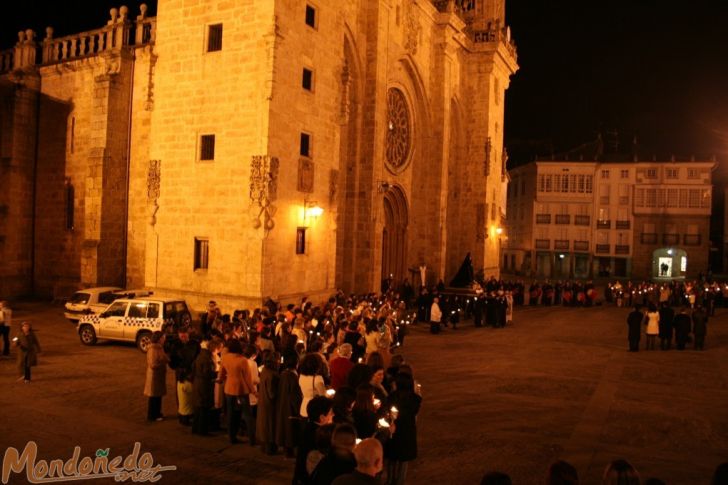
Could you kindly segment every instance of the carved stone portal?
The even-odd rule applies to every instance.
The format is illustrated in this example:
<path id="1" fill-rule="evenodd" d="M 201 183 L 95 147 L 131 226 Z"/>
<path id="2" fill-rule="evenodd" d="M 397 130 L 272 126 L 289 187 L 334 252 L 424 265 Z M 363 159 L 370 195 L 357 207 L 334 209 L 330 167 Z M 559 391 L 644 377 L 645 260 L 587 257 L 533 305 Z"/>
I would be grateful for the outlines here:
<path id="1" fill-rule="evenodd" d="M 252 223 L 253 227 L 257 229 L 263 225 L 266 232 L 272 230 L 275 225 L 273 218 L 277 209 L 273 204 L 277 197 L 277 184 L 279 169 L 279 162 L 278 158 L 265 155 L 252 156 L 251 162 L 250 181 L 250 197 L 251 203 L 256 213 L 253 218 Z"/>

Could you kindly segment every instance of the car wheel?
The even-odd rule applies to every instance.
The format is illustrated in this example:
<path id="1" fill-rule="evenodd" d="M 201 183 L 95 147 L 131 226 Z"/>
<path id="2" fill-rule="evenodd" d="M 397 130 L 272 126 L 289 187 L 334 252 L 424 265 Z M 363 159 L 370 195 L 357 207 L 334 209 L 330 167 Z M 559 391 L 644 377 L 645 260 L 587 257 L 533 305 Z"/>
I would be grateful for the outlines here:
<path id="1" fill-rule="evenodd" d="M 90 325 L 83 325 L 79 331 L 79 335 L 81 343 L 85 345 L 93 345 L 96 343 L 97 339 L 94 328 Z"/>
<path id="2" fill-rule="evenodd" d="M 146 353 L 151 343 L 151 333 L 147 331 L 143 331 L 138 333 L 136 340 L 136 344 L 140 351 Z"/>

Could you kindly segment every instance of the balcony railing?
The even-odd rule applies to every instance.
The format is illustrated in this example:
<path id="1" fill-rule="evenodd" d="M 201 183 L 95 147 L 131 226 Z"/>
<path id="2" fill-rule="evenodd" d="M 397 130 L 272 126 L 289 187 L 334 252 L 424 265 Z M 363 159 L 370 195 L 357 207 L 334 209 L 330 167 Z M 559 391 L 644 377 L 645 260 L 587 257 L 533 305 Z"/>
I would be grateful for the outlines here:
<path id="1" fill-rule="evenodd" d="M 630 250 L 630 246 L 628 245 L 616 245 L 615 248 L 615 253 L 618 254 L 629 254 Z"/>
<path id="2" fill-rule="evenodd" d="M 643 244 L 656 244 L 657 242 L 657 234 L 655 233 L 641 233 L 640 238 L 640 242 Z"/>
<path id="3" fill-rule="evenodd" d="M 559 250 L 568 250 L 569 248 L 569 240 L 555 240 L 554 243 L 554 249 Z"/>
<path id="4" fill-rule="evenodd" d="M 616 229 L 630 229 L 631 224 L 629 220 L 617 220 L 616 222 L 615 220 L 615 225 Z"/>
<path id="5" fill-rule="evenodd" d="M 589 241 L 574 241 L 574 251 L 589 251 Z"/>
<path id="6" fill-rule="evenodd" d="M 590 216 L 586 215 L 576 215 L 574 219 L 574 224 L 577 225 L 589 226 L 590 224 Z"/>
<path id="7" fill-rule="evenodd" d="M 699 234 L 685 234 L 683 237 L 683 244 L 689 246 L 699 246 L 701 243 L 701 235 Z"/>
<path id="8" fill-rule="evenodd" d="M 598 220 L 596 225 L 597 229 L 610 229 L 611 227 L 611 221 L 609 220 Z"/>
<path id="9" fill-rule="evenodd" d="M 550 249 L 550 240 L 546 239 L 536 239 L 535 242 L 535 247 L 538 249 Z"/>
<path id="10" fill-rule="evenodd" d="M 551 222 L 551 215 L 549 214 L 536 214 L 536 223 L 539 224 L 550 224 Z"/>
<path id="11" fill-rule="evenodd" d="M 13 69 L 14 53 L 16 51 L 13 48 L 0 51 L 0 73 L 8 72 Z"/>
<path id="12" fill-rule="evenodd" d="M 0 74 L 15 69 L 20 69 L 37 64 L 48 65 L 96 56 L 115 51 L 128 50 L 130 46 L 142 46 L 155 42 L 156 18 L 146 16 L 147 6 L 141 3 L 140 13 L 135 20 L 128 19 L 129 9 L 124 6 L 110 9 L 111 19 L 101 28 L 56 38 L 52 26 L 45 29 L 45 38 L 40 42 L 35 39 L 35 34 L 31 29 L 18 34 L 19 40 L 14 48 L 0 52 Z M 37 62 L 37 52 L 41 55 L 40 62 Z"/>
<path id="13" fill-rule="evenodd" d="M 608 244 L 596 244 L 596 248 L 595 252 L 600 254 L 604 254 L 604 253 L 608 254 L 610 251 L 610 245 Z"/>
<path id="14" fill-rule="evenodd" d="M 558 224 L 566 225 L 570 224 L 570 215 L 566 214 L 557 214 L 555 217 L 555 223 Z"/>
<path id="15" fill-rule="evenodd" d="M 662 243 L 666 245 L 676 245 L 680 243 L 680 234 L 675 234 L 667 233 L 662 235 Z"/>
<path id="16" fill-rule="evenodd" d="M 466 22 L 470 20 L 475 10 L 475 0 L 433 0 L 433 5 L 441 12 L 453 12 L 455 13 Z"/>

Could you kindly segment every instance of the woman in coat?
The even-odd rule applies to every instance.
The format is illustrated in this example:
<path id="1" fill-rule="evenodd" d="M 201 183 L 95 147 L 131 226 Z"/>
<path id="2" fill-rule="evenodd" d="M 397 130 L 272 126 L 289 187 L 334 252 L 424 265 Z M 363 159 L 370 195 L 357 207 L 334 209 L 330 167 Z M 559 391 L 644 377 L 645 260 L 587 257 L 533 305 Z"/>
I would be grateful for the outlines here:
<path id="1" fill-rule="evenodd" d="M 204 435 L 208 434 L 212 414 L 212 410 L 215 404 L 215 381 L 217 374 L 215 363 L 213 359 L 213 354 L 221 344 L 218 340 L 213 340 L 208 343 L 207 348 L 201 348 L 199 353 L 194 362 L 192 370 L 192 385 L 193 389 L 192 394 L 192 402 L 194 409 L 192 429 L 192 434 Z"/>
<path id="2" fill-rule="evenodd" d="M 277 451 L 277 447 L 275 443 L 276 401 L 279 386 L 278 363 L 279 356 L 276 352 L 264 351 L 263 360 L 264 366 L 260 374 L 260 380 L 258 386 L 258 404 L 256 430 L 257 436 L 261 443 L 264 453 L 269 454 L 273 454 Z"/>
<path id="3" fill-rule="evenodd" d="M 146 354 L 147 362 L 146 380 L 145 384 L 144 395 L 149 398 L 148 407 L 148 421 L 163 421 L 163 416 L 161 412 L 162 398 L 166 393 L 166 380 L 167 366 L 169 359 L 163 348 L 166 336 L 162 332 L 156 331 L 152 335 L 150 344 Z"/>
<path id="4" fill-rule="evenodd" d="M 37 356 L 41 351 L 39 342 L 29 322 L 22 322 L 21 327 L 21 331 L 14 339 L 15 345 L 19 348 L 17 365 L 20 376 L 17 381 L 23 380 L 26 384 L 31 382 L 31 367 L 37 366 Z"/>
<path id="5" fill-rule="evenodd" d="M 395 381 L 397 390 L 390 395 L 387 405 L 395 424 L 394 432 L 390 439 L 385 445 L 385 455 L 387 459 L 388 485 L 399 485 L 405 483 L 408 462 L 417 458 L 417 439 L 416 418 L 421 405 L 421 397 L 415 393 L 414 381 L 412 375 L 401 372 L 396 375 Z"/>
<path id="6" fill-rule="evenodd" d="M 660 316 L 654 304 L 650 302 L 649 309 L 646 315 L 646 335 L 647 339 L 646 344 L 646 350 L 656 350 L 656 341 L 659 334 L 659 326 Z"/>
<path id="7" fill-rule="evenodd" d="M 283 370 L 280 375 L 277 395 L 275 428 L 276 444 L 285 448 L 287 457 L 294 457 L 294 448 L 297 444 L 301 420 L 299 413 L 303 395 L 298 381 L 299 379 L 297 371 L 298 359 L 297 354 L 293 352 L 284 356 Z"/>

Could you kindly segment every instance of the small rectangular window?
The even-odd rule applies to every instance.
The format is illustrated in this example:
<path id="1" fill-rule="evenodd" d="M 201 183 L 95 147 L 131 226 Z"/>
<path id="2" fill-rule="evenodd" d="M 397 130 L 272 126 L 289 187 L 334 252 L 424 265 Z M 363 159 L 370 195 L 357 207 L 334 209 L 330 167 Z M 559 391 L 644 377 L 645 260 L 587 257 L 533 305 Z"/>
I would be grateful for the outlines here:
<path id="1" fill-rule="evenodd" d="M 194 270 L 204 270 L 208 269 L 209 257 L 209 242 L 207 239 L 199 238 L 194 238 Z"/>
<path id="2" fill-rule="evenodd" d="M 311 157 L 311 135 L 307 133 L 301 133 L 300 138 L 300 155 L 306 157 Z"/>
<path id="3" fill-rule="evenodd" d="M 200 145 L 200 160 L 207 161 L 214 160 L 215 152 L 215 135 L 202 135 Z"/>
<path id="4" fill-rule="evenodd" d="M 313 91 L 313 71 L 307 68 L 303 68 L 302 79 L 302 86 L 304 90 Z"/>
<path id="5" fill-rule="evenodd" d="M 74 230 L 75 224 L 74 212 L 75 198 L 75 190 L 73 185 L 69 181 L 66 184 L 65 204 L 66 214 L 66 230 L 70 231 Z"/>
<path id="6" fill-rule="evenodd" d="M 73 154 L 75 150 L 75 127 L 76 123 L 75 121 L 75 117 L 72 117 L 71 123 L 70 140 L 70 152 Z"/>
<path id="7" fill-rule="evenodd" d="M 698 169 L 697 169 L 692 168 L 688 169 L 688 178 L 691 179 L 695 179 L 699 178 L 700 174 Z"/>
<path id="8" fill-rule="evenodd" d="M 223 24 L 218 24 L 208 25 L 207 52 L 213 52 L 222 50 Z"/>
<path id="9" fill-rule="evenodd" d="M 629 170 L 621 170 L 620 173 L 620 177 L 624 179 L 629 178 Z"/>
<path id="10" fill-rule="evenodd" d="M 657 170 L 655 169 L 646 169 L 645 173 L 645 177 L 650 179 L 654 179 L 657 178 Z"/>
<path id="11" fill-rule="evenodd" d="M 315 7 L 312 6 L 307 4 L 306 6 L 305 21 L 307 25 L 313 28 L 316 28 L 316 11 Z"/>
<path id="12" fill-rule="evenodd" d="M 609 170 L 601 170 L 601 178 L 604 179 L 608 179 L 609 177 Z"/>
<path id="13" fill-rule="evenodd" d="M 296 255 L 305 254 L 306 246 L 306 228 L 300 227 L 297 228 L 296 245 Z"/>
<path id="14" fill-rule="evenodd" d="M 678 177 L 678 169 L 674 168 L 666 168 L 665 171 L 666 178 L 671 179 L 677 179 Z"/>

